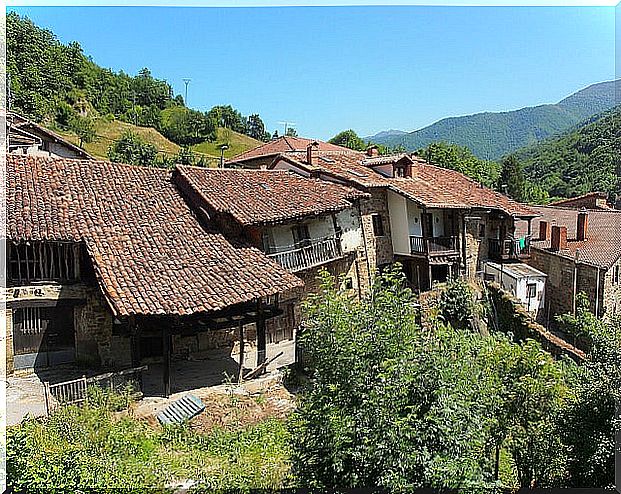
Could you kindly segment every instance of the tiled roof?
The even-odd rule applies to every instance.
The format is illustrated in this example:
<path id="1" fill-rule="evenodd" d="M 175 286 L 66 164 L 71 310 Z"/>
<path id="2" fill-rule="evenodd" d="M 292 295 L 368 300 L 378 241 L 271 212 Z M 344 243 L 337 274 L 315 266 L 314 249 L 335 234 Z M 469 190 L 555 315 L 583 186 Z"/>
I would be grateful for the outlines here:
<path id="1" fill-rule="evenodd" d="M 560 251 L 556 254 L 573 259 L 576 259 L 576 250 L 580 250 L 578 261 L 605 268 L 609 268 L 613 264 L 621 257 L 621 211 L 612 210 L 608 211 L 593 210 L 588 212 L 588 222 L 587 239 L 583 241 L 576 240 L 578 210 L 554 207 L 541 207 L 537 206 L 536 210 L 541 216 L 532 222 L 533 247 L 540 249 L 550 249 L 550 240 L 538 241 L 540 221 L 548 221 L 551 226 L 567 226 L 567 250 Z M 519 233 L 525 233 L 525 225 L 519 224 Z"/>
<path id="2" fill-rule="evenodd" d="M 302 152 L 306 153 L 307 146 L 315 141 L 318 145 L 314 151 L 322 152 L 326 151 L 331 152 L 351 152 L 350 149 L 325 142 L 301 137 L 295 137 L 283 136 L 270 141 L 236 156 L 229 161 L 234 162 L 248 159 L 285 153 L 298 152 Z"/>
<path id="3" fill-rule="evenodd" d="M 83 149 L 55 133 L 49 129 L 14 112 L 10 111 L 6 113 L 6 119 L 7 127 L 10 122 L 10 131 L 15 132 L 20 130 L 26 132 L 38 132 L 45 135 L 49 139 L 54 142 L 60 143 L 65 147 L 70 149 L 79 156 L 85 159 L 95 159 Z"/>
<path id="4" fill-rule="evenodd" d="M 178 166 L 178 174 L 185 179 L 190 187 L 213 209 L 219 212 L 231 214 L 241 225 L 270 224 L 298 219 L 342 210 L 352 205 L 352 200 L 366 196 L 366 194 L 353 188 L 315 179 L 308 178 L 286 171 L 235 169 L 214 169 Z"/>
<path id="5" fill-rule="evenodd" d="M 218 231 L 205 231 L 172 182 L 169 171 L 104 162 L 25 157 L 8 155 L 7 163 L 7 236 L 14 240 L 62 240 L 83 241 L 93 262 L 98 281 L 112 308 L 118 315 L 141 314 L 188 314 L 214 311 L 300 286 L 301 282 L 255 248 L 231 244 Z"/>
<path id="6" fill-rule="evenodd" d="M 513 216 L 536 216 L 536 211 L 484 186 L 458 172 L 429 164 L 417 157 L 410 157 L 412 164 L 412 177 L 404 178 L 392 178 L 384 176 L 370 167 L 369 162 L 374 165 L 399 161 L 406 156 L 400 155 L 389 157 L 383 157 L 381 163 L 367 157 L 365 153 L 353 153 L 324 153 L 313 158 L 312 166 L 307 166 L 305 152 L 294 156 L 302 170 L 319 171 L 333 177 L 364 188 L 377 187 L 385 187 L 405 196 L 426 207 L 469 209 L 473 207 L 496 209 Z M 287 154 L 288 159 L 294 159 Z"/>
<path id="7" fill-rule="evenodd" d="M 549 206 L 554 206 L 570 208 L 580 208 L 584 207 L 587 209 L 614 209 L 606 204 L 608 195 L 604 192 L 592 192 L 579 196 L 561 200 L 550 203 Z"/>

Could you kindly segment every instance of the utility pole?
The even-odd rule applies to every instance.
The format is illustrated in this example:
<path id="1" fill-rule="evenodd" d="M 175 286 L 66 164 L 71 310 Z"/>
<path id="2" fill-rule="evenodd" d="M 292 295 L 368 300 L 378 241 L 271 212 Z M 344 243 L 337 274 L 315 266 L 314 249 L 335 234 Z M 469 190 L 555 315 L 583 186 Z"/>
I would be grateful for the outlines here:
<path id="1" fill-rule="evenodd" d="M 185 85 L 185 94 L 184 103 L 187 108 L 188 106 L 187 100 L 188 96 L 188 86 L 191 81 L 192 80 L 188 78 L 184 78 L 183 81 Z"/>
<path id="2" fill-rule="evenodd" d="M 287 134 L 287 129 L 295 126 L 296 124 L 295 122 L 281 121 L 279 121 L 278 124 L 280 124 L 284 125 L 284 132 L 283 136 L 286 136 Z"/>

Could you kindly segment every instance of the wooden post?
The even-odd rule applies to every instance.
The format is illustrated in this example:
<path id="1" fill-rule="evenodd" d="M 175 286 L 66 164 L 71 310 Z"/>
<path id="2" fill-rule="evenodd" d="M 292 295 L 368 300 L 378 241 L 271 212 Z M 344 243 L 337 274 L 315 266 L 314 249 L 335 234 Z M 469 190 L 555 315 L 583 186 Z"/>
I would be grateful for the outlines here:
<path id="1" fill-rule="evenodd" d="M 163 330 L 163 352 L 164 362 L 163 375 L 164 393 L 165 397 L 169 397 L 171 393 L 171 373 L 170 369 L 171 359 L 171 338 L 168 325 L 165 323 Z"/>
<path id="2" fill-rule="evenodd" d="M 133 314 L 128 317 L 128 327 L 130 335 L 130 349 L 131 355 L 132 367 L 136 367 L 139 366 L 140 361 L 139 340 L 139 336 L 137 327 L 136 318 Z"/>
<path id="3" fill-rule="evenodd" d="M 241 383 L 243 379 L 244 350 L 245 345 L 244 338 L 244 326 L 241 321 L 239 324 L 239 349 L 240 353 L 239 360 L 239 368 L 238 383 Z"/>
<path id="4" fill-rule="evenodd" d="M 265 319 L 263 311 L 263 307 L 261 299 L 259 297 L 257 304 L 257 320 L 256 327 L 257 349 L 257 367 L 266 361 L 266 330 Z"/>

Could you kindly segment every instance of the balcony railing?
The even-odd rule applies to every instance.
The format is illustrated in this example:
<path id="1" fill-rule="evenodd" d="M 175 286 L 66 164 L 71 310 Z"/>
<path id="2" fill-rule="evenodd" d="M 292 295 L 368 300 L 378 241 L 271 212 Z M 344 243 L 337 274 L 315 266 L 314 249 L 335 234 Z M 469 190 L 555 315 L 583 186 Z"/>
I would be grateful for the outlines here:
<path id="1" fill-rule="evenodd" d="M 489 257 L 498 260 L 524 259 L 530 257 L 530 237 L 528 236 L 522 239 L 489 239 Z"/>
<path id="2" fill-rule="evenodd" d="M 410 252 L 413 254 L 436 255 L 459 254 L 458 236 L 427 237 L 417 236 L 410 236 Z"/>
<path id="3" fill-rule="evenodd" d="M 314 267 L 336 259 L 342 256 L 339 239 L 336 237 L 330 237 L 317 241 L 313 241 L 308 245 L 290 250 L 267 254 L 273 259 L 290 272 L 295 272 Z"/>

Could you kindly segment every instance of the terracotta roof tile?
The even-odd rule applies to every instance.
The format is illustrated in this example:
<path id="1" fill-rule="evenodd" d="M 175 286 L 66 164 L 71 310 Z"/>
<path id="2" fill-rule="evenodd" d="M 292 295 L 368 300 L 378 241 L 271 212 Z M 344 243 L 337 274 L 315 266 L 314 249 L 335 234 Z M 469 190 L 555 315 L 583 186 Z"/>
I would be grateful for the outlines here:
<path id="1" fill-rule="evenodd" d="M 220 310 L 228 306 L 301 286 L 302 282 L 256 249 L 243 245 L 233 245 L 218 232 L 205 230 L 178 192 L 166 170 L 117 164 L 106 162 L 9 156 L 7 160 L 7 236 L 14 240 L 60 240 L 83 241 L 93 262 L 100 286 L 117 314 L 187 314 Z"/>
<path id="2" fill-rule="evenodd" d="M 210 207 L 219 212 L 231 214 L 241 225 L 256 225 L 283 222 L 342 210 L 352 205 L 352 200 L 367 196 L 364 192 L 348 187 L 316 179 L 305 178 L 291 172 L 270 170 L 226 169 L 215 169 L 178 166 L 178 174 L 186 180 L 189 185 Z"/>
<path id="3" fill-rule="evenodd" d="M 301 169 L 309 171 L 319 171 L 327 175 L 364 188 L 384 187 L 404 195 L 426 207 L 451 208 L 459 208 L 468 209 L 472 207 L 497 209 L 513 216 L 537 216 L 534 210 L 482 185 L 458 172 L 429 164 L 417 157 L 407 157 L 401 154 L 390 157 L 372 158 L 361 152 L 337 153 L 324 152 L 313 158 L 312 166 L 307 165 L 305 153 L 292 153 L 285 157 L 290 160 L 296 160 Z M 407 158 L 412 162 L 412 177 L 404 178 L 388 178 L 372 168 L 374 166 L 398 161 Z"/>
<path id="4" fill-rule="evenodd" d="M 609 269 L 621 256 L 621 211 L 613 210 L 589 210 L 587 239 L 583 241 L 577 241 L 577 216 L 579 211 L 575 209 L 552 207 L 545 207 L 537 206 L 536 210 L 541 216 L 532 222 L 532 230 L 534 239 L 531 245 L 537 249 L 550 249 L 550 240 L 538 241 L 540 221 L 547 221 L 553 226 L 567 226 L 567 250 L 560 251 L 556 254 L 575 260 L 577 250 L 580 250 L 578 261 Z M 522 234 L 526 231 L 526 225 L 519 223 L 518 232 Z"/>
<path id="5" fill-rule="evenodd" d="M 238 161 L 265 156 L 275 155 L 284 153 L 301 152 L 306 153 L 306 149 L 308 145 L 314 142 L 318 144 L 316 151 L 323 152 L 323 151 L 342 152 L 351 152 L 350 149 L 326 142 L 306 138 L 298 137 L 282 136 L 238 155 L 230 160 L 231 162 Z"/>

